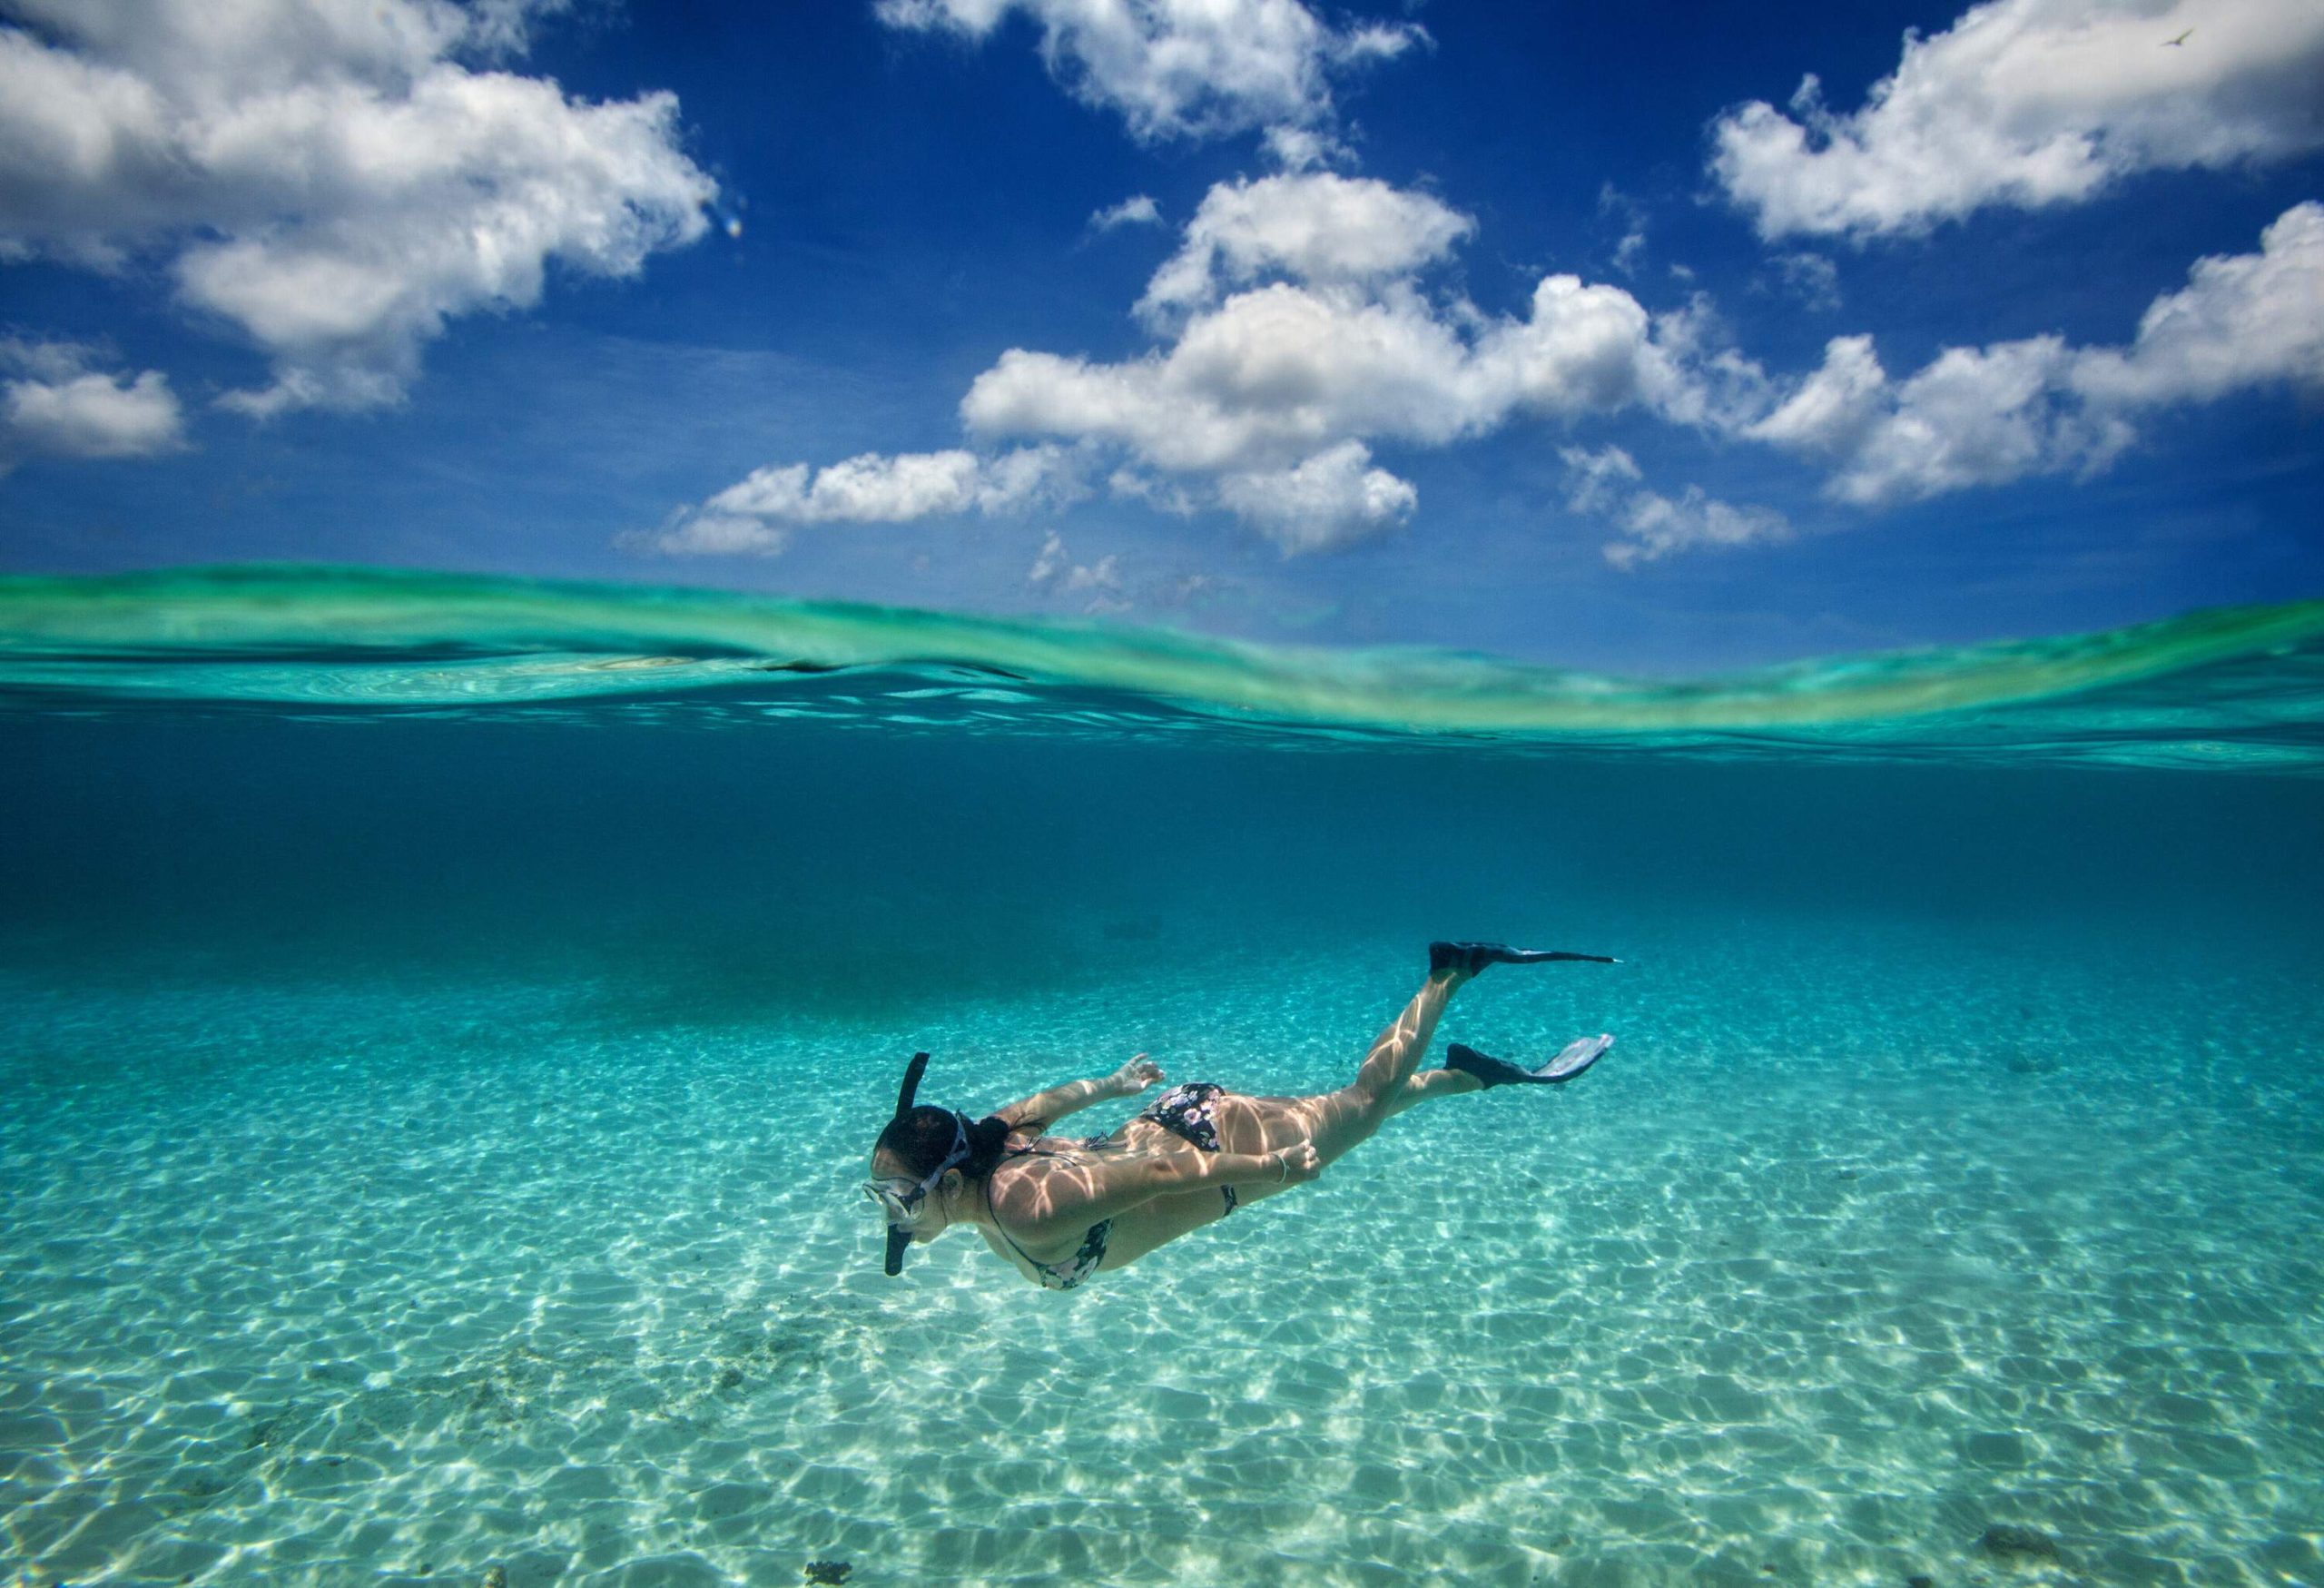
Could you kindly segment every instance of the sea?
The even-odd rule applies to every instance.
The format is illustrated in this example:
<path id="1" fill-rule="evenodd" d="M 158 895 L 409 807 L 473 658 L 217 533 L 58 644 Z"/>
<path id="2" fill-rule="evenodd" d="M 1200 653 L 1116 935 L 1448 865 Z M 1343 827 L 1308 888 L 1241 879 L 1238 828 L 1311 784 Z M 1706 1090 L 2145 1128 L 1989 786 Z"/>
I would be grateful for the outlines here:
<path id="1" fill-rule="evenodd" d="M 2120 631 L 1808 662 L 1710 680 L 1620 679 L 1442 649 L 1288 649 L 1151 628 L 378 569 L 261 566 L 0 581 L 0 1583 L 335 1585 L 1055 1584 L 2239 1588 L 2324 1583 L 2324 602 L 2198 613 Z M 1431 939 L 1489 940 L 1620 960 L 1492 969 L 1456 994 L 1436 1036 L 1527 1065 L 1599 1031 L 1616 1045 L 1577 1081 L 1439 1098 L 1401 1114 L 1323 1174 L 1068 1292 L 1043 1291 L 961 1231 L 884 1277 L 880 1215 L 858 1188 L 911 1055 L 931 1054 L 921 1099 L 976 1114 L 1147 1053 L 1167 1077 L 1278 1096 L 1338 1089 L 1424 978 Z M 1074 1133 L 1110 1130 L 1140 1105 L 1121 1098 L 1075 1117 Z"/>

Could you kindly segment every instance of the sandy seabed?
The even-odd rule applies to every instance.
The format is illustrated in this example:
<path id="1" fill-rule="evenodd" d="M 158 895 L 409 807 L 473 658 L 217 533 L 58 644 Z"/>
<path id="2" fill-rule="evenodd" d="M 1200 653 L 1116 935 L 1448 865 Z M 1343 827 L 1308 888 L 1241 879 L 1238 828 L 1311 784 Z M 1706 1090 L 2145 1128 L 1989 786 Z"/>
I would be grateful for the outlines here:
<path id="1" fill-rule="evenodd" d="M 1403 1114 L 1312 1189 L 1266 1201 L 1068 1296 L 1038 1291 L 961 1235 L 884 1280 L 876 1223 L 852 1185 L 911 1050 L 934 1051 L 928 1098 L 977 1110 L 1149 1050 L 1170 1075 L 1273 1093 L 1337 1086 L 1420 978 L 1417 946 L 1272 962 L 1167 954 L 1074 988 L 883 1018 L 625 1019 L 620 986 L 217 976 L 69 985 L 12 974 L 0 995 L 0 1160 L 9 1189 L 0 1239 L 0 1579 L 15 1583 L 420 1584 L 801 1583 L 812 1563 L 844 1563 L 847 1583 L 1567 1584 L 2279 1584 L 2324 1582 L 2324 992 L 2287 969 L 2045 962 L 1850 924 L 1802 922 L 1741 939 L 1707 928 L 1616 970 L 1497 971 L 1460 995 L 1438 1035 L 1524 1059 L 1600 1028 L 1620 1041 L 1581 1083 L 1452 1099 Z M 1122 1101 L 1076 1119 L 1107 1129 L 1137 1105 Z"/>

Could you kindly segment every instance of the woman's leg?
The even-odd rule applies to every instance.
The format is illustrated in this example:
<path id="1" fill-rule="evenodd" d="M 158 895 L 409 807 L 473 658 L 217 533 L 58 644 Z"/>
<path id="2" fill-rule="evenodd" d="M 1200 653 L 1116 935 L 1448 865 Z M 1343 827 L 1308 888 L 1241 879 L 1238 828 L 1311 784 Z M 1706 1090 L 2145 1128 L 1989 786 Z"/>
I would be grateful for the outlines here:
<path id="1" fill-rule="evenodd" d="M 1447 1000 L 1471 975 L 1466 972 L 1450 970 L 1432 974 L 1404 1009 L 1375 1037 L 1353 1083 L 1338 1091 L 1303 1098 L 1258 1098 L 1236 1094 L 1222 1099 L 1215 1113 L 1222 1146 L 1230 1152 L 1264 1153 L 1303 1140 L 1310 1140 L 1325 1166 L 1370 1136 L 1381 1123 L 1416 1100 L 1406 1096 Z M 1290 1187 L 1257 1184 L 1237 1187 L 1238 1199 L 1246 1203 Z M 1432 1080 L 1431 1089 L 1463 1090 Z M 1447 1072 L 1462 1081 L 1472 1079 L 1457 1072 Z"/>
<path id="2" fill-rule="evenodd" d="M 1483 1090 L 1483 1082 L 1472 1073 L 1457 1070 L 1437 1069 L 1417 1072 L 1408 1082 L 1401 1093 L 1393 1100 L 1389 1110 L 1391 1117 L 1431 1099 Z"/>
<path id="3" fill-rule="evenodd" d="M 1229 1210 L 1218 1190 L 1206 1188 L 1156 1198 L 1117 1218 L 1105 1268 L 1118 1269 L 1168 1241 L 1226 1217 Z M 1224 1151 L 1265 1151 L 1269 1140 L 1280 1145 L 1305 1139 L 1306 1113 L 1346 1096 L 1345 1092 L 1316 1098 L 1255 1097 L 1244 1094 L 1223 1094 L 1214 1105 L 1214 1118 Z M 1483 1090 L 1482 1081 L 1463 1071 L 1441 1069 L 1416 1072 L 1389 1101 L 1384 1113 L 1387 1118 L 1428 1099 Z M 1236 1187 L 1236 1202 L 1239 1207 L 1296 1188 L 1264 1182 Z M 1423 1047 L 1443 998 L 1438 997 L 1426 1016 L 1427 1025 L 1413 1027 L 1413 1048 Z M 1393 1024 L 1383 1035 L 1384 1041 L 1399 1029 Z"/>
<path id="4" fill-rule="evenodd" d="M 1415 1073 L 1444 1007 L 1452 992 L 1471 978 L 1471 972 L 1456 970 L 1433 972 L 1398 1016 L 1376 1036 L 1350 1090 L 1362 1095 L 1369 1107 L 1391 1104 Z"/>

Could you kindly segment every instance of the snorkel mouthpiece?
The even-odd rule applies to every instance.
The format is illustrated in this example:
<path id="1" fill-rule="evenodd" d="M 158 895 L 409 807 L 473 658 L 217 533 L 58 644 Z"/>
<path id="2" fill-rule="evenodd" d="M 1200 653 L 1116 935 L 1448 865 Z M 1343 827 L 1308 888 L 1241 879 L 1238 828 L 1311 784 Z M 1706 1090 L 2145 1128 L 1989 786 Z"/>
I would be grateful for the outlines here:
<path id="1" fill-rule="evenodd" d="M 929 1063 L 930 1054 L 921 1050 L 915 1053 L 907 1068 L 899 1093 L 894 1118 L 900 1119 L 912 1109 L 918 1085 Z M 889 1277 L 900 1277 L 905 1252 L 912 1241 L 910 1229 L 891 1225 L 887 1228 L 884 1272 Z"/>

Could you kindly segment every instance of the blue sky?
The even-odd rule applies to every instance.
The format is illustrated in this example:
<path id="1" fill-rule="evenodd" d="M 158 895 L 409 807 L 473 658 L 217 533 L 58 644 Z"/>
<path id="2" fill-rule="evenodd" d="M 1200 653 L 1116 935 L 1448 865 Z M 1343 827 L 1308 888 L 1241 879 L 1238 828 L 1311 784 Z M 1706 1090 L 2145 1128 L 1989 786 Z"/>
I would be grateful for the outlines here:
<path id="1" fill-rule="evenodd" d="M 1998 0 L 1983 7 L 1305 6 L 1294 0 L 907 0 L 716 7 L 484 0 L 0 0 L 0 562 L 32 572 L 283 557 L 670 582 L 988 612 L 1089 616 L 1297 643 L 1450 645 L 1620 672 L 1709 671 L 1810 655 L 2108 626 L 2204 606 L 2324 594 L 2324 11 L 2307 0 Z"/>

